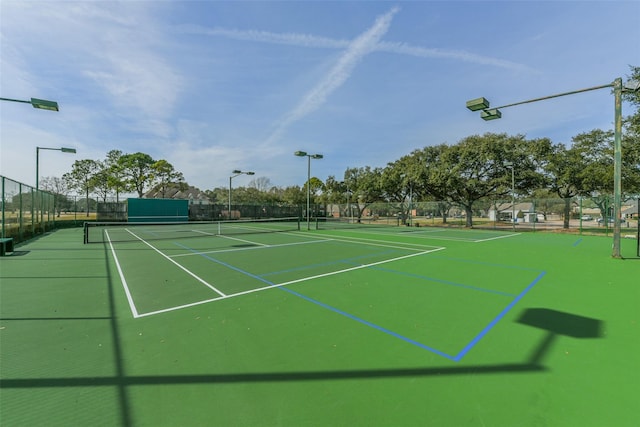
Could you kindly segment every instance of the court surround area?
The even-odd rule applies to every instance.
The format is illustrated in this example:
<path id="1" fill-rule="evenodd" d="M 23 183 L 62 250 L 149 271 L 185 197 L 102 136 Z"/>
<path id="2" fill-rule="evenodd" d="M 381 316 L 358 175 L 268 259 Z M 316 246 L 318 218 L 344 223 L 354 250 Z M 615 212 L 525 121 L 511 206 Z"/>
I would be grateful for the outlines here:
<path id="1" fill-rule="evenodd" d="M 448 426 L 636 425 L 640 377 L 640 326 L 638 317 L 640 261 L 632 256 L 622 260 L 611 259 L 609 237 L 436 228 L 370 227 L 300 231 L 294 222 L 284 225 L 236 223 L 233 231 L 195 227 L 166 234 L 172 228 L 143 225 L 103 228 L 87 240 L 87 230 L 62 229 L 17 246 L 12 255 L 0 258 L 0 387 L 1 425 L 158 425 L 291 426 L 316 425 L 410 426 L 419 425 Z M 623 240 L 622 254 L 635 255 L 635 240 Z"/>

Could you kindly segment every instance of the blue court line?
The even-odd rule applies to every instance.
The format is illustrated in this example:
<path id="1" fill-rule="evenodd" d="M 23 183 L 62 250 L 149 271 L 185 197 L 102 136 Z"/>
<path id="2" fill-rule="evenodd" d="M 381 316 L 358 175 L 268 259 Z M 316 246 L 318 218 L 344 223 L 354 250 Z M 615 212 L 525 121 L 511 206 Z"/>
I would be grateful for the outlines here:
<path id="1" fill-rule="evenodd" d="M 580 244 L 583 239 L 581 238 L 579 239 L 571 246 L 575 247 L 579 244 Z"/>
<path id="2" fill-rule="evenodd" d="M 502 264 L 490 262 L 479 261 L 460 258 L 452 257 L 441 255 L 433 254 L 429 259 L 440 259 L 449 261 L 453 261 L 463 263 L 481 265 L 499 268 L 505 269 L 509 269 L 523 271 L 529 271 L 538 272 L 541 270 L 538 268 L 526 267 Z"/>
<path id="3" fill-rule="evenodd" d="M 409 273 L 401 271 L 386 268 L 378 266 L 372 266 L 370 268 L 395 274 L 411 277 L 443 284 L 482 292 L 490 293 L 499 295 L 511 297 L 515 297 L 516 295 L 511 293 L 473 286 L 441 279 L 434 278 L 413 273 Z"/>
<path id="4" fill-rule="evenodd" d="M 459 362 L 471 349 L 477 345 L 500 320 L 542 279 L 546 273 L 543 271 L 510 303 L 470 342 L 455 356 L 450 355 L 441 351 L 399 334 L 388 329 L 351 314 L 302 294 L 281 286 L 277 288 L 317 305 L 382 332 L 413 345 L 446 358 L 455 362 Z M 256 279 L 271 286 L 276 286 L 276 284 L 265 279 L 224 262 L 211 257 L 196 250 L 175 242 L 175 244 L 216 263 L 220 264 L 240 273 Z"/>
<path id="5" fill-rule="evenodd" d="M 547 273 L 543 271 L 509 304 L 470 342 L 452 359 L 457 362 L 461 360 L 494 326 L 528 293 L 542 278 Z"/>
<path id="6" fill-rule="evenodd" d="M 269 281 L 257 275 L 250 273 L 246 271 L 224 262 L 216 259 L 212 257 L 197 250 L 188 247 L 179 243 L 173 242 L 178 246 L 189 251 L 201 256 L 211 261 L 224 266 L 235 271 L 248 276 L 252 278 L 256 279 L 271 286 L 275 286 L 275 283 Z"/>
<path id="7" fill-rule="evenodd" d="M 366 320 L 350 314 L 337 308 L 321 302 L 312 298 L 278 285 L 277 288 L 317 305 L 353 320 L 397 338 L 423 349 L 444 357 L 450 360 L 454 360 L 454 356 L 448 354 L 409 338 Z M 175 244 L 185 249 L 202 256 L 207 259 L 258 280 L 271 286 L 276 286 L 276 284 L 265 279 L 224 262 L 211 257 L 196 250 L 175 242 Z"/>
<path id="8" fill-rule="evenodd" d="M 399 334 L 390 330 L 358 317 L 334 307 L 312 298 L 289 289 L 280 286 L 282 290 L 292 294 L 312 303 L 341 315 L 370 327 L 404 341 L 418 347 L 446 358 L 453 361 L 456 361 L 454 357 L 446 353 Z"/>

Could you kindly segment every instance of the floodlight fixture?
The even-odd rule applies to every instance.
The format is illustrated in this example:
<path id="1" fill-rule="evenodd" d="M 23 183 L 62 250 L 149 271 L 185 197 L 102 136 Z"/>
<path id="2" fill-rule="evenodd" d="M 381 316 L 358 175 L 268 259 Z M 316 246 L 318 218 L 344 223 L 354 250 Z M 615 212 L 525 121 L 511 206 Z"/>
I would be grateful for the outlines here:
<path id="1" fill-rule="evenodd" d="M 46 110 L 55 111 L 59 111 L 59 107 L 57 103 L 58 102 L 46 100 L 34 98 L 31 98 L 31 103 L 34 108 L 42 109 Z"/>
<path id="2" fill-rule="evenodd" d="M 499 119 L 502 117 L 502 113 L 497 109 L 491 109 L 487 110 L 482 110 L 480 114 L 481 114 L 481 118 L 486 121 L 495 120 L 495 119 Z"/>
<path id="3" fill-rule="evenodd" d="M 468 101 L 467 100 L 466 106 L 469 110 L 474 111 L 483 110 L 488 109 L 490 105 L 489 101 L 486 98 L 483 97 L 475 99 Z"/>
<path id="4" fill-rule="evenodd" d="M 640 80 L 629 80 L 624 84 L 623 88 L 623 92 L 635 92 L 639 90 L 640 90 Z"/>
<path id="5" fill-rule="evenodd" d="M 13 102 L 26 103 L 31 104 L 34 108 L 47 110 L 54 111 L 59 111 L 59 107 L 57 102 L 53 101 L 35 98 L 30 98 L 30 100 L 22 100 L 2 97 L 0 100 Z"/>

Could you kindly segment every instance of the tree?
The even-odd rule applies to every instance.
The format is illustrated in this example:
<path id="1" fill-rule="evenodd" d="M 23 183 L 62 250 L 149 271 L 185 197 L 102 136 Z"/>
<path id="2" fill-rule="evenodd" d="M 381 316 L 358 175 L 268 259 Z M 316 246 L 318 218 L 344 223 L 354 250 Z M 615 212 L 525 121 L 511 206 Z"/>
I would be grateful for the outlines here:
<path id="1" fill-rule="evenodd" d="M 175 170 L 173 166 L 167 160 L 159 160 L 151 164 L 150 170 L 151 182 L 156 183 L 156 188 L 164 198 L 168 189 L 174 187 L 184 187 L 184 177 L 182 173 Z"/>
<path id="2" fill-rule="evenodd" d="M 98 169 L 92 178 L 92 186 L 97 196 L 105 203 L 111 189 L 110 183 L 110 179 L 111 175 L 108 166 L 104 162 L 98 161 L 96 162 Z"/>
<path id="3" fill-rule="evenodd" d="M 120 150 L 112 150 L 107 153 L 108 154 L 104 163 L 108 171 L 108 187 L 115 192 L 116 198 L 116 203 L 119 202 L 119 197 L 120 193 L 127 190 L 127 186 L 126 177 L 124 173 L 124 166 L 122 158 L 123 154 Z"/>
<path id="4" fill-rule="evenodd" d="M 623 122 L 624 129 L 622 137 L 622 158 L 623 192 L 628 196 L 635 195 L 637 199 L 640 195 L 640 90 L 633 92 L 629 91 L 623 92 L 623 99 L 631 104 L 635 108 L 635 112 L 624 119 Z M 640 82 L 640 66 L 631 66 L 631 74 L 628 79 Z"/>
<path id="5" fill-rule="evenodd" d="M 496 134 L 488 133 L 481 136 L 477 135 L 467 137 L 443 152 L 441 159 L 444 163 L 443 167 L 447 167 L 451 170 L 446 184 L 450 200 L 464 209 L 466 213 L 466 227 L 472 227 L 473 206 L 475 202 L 489 196 L 507 196 L 511 187 L 511 170 L 505 163 L 510 162 L 516 166 L 514 172 L 518 177 L 516 190 L 527 191 L 531 182 L 524 179 L 534 166 L 530 164 L 518 162 L 527 151 L 523 145 L 527 142 L 523 135 L 511 136 L 504 134 Z"/>
<path id="6" fill-rule="evenodd" d="M 281 200 L 287 204 L 301 206 L 306 203 L 306 191 L 303 192 L 302 188 L 299 186 L 292 186 L 284 188 L 281 193 Z"/>
<path id="7" fill-rule="evenodd" d="M 446 153 L 449 148 L 445 143 L 433 146 L 427 146 L 417 154 L 419 161 L 424 167 L 424 180 L 422 186 L 422 194 L 431 196 L 438 204 L 438 209 L 441 215 L 443 223 L 447 223 L 447 214 L 452 205 L 451 199 L 449 195 L 449 186 L 452 181 L 452 170 L 449 164 L 446 163 Z"/>
<path id="8" fill-rule="evenodd" d="M 587 194 L 583 171 L 586 166 L 584 153 L 581 147 L 575 146 L 568 148 L 563 144 L 557 144 L 552 147 L 545 169 L 546 175 L 548 181 L 549 189 L 559 197 L 564 200 L 563 228 L 568 229 L 570 217 L 570 207 L 571 198 L 578 195 L 585 195 Z"/>
<path id="9" fill-rule="evenodd" d="M 60 212 L 63 206 L 68 204 L 67 193 L 68 195 L 68 186 L 66 181 L 61 178 L 55 177 L 45 177 L 40 180 L 39 188 L 50 192 L 54 194 L 54 208 L 57 212 L 57 215 L 60 216 Z"/>
<path id="10" fill-rule="evenodd" d="M 122 156 L 120 160 L 121 162 L 123 175 L 126 177 L 127 187 L 127 191 L 134 191 L 138 193 L 138 197 L 142 198 L 146 188 L 152 184 L 154 175 L 154 171 L 153 166 L 155 162 L 148 154 L 139 152 L 134 154 L 127 154 Z"/>
<path id="11" fill-rule="evenodd" d="M 413 188 L 417 182 L 416 174 L 417 176 L 416 168 L 413 167 L 415 157 L 409 156 L 404 156 L 396 161 L 388 164 L 382 171 L 380 178 L 380 186 L 383 193 L 383 197 L 388 201 L 399 203 L 401 223 L 406 225 L 409 214 L 410 206 L 409 202 L 412 197 Z"/>
<path id="12" fill-rule="evenodd" d="M 363 213 L 370 204 L 382 199 L 382 192 L 380 180 L 382 173 L 382 168 L 372 168 L 368 166 L 359 168 L 348 168 L 344 174 L 344 182 L 351 192 L 350 202 L 356 204 L 356 210 L 358 221 L 362 218 Z"/>
<path id="13" fill-rule="evenodd" d="M 86 159 L 84 160 L 76 160 L 72 166 L 72 171 L 63 175 L 63 179 L 67 184 L 68 187 L 85 193 L 86 197 L 86 212 L 88 218 L 90 209 L 89 196 L 90 192 L 93 191 L 95 184 L 95 176 L 100 170 L 99 162 L 94 160 Z"/>
<path id="14" fill-rule="evenodd" d="M 261 192 L 267 192 L 272 186 L 271 182 L 268 177 L 259 177 L 253 179 L 249 182 L 248 186 L 257 190 Z"/>

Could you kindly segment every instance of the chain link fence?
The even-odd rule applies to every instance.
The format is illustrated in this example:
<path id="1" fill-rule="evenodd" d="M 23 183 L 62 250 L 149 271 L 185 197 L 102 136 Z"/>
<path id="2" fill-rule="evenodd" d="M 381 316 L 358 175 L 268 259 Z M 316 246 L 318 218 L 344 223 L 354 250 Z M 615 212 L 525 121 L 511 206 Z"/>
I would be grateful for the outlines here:
<path id="1" fill-rule="evenodd" d="M 347 220 L 351 223 L 365 222 L 371 224 L 409 226 L 417 227 L 424 226 L 465 227 L 500 229 L 512 229 L 526 231 L 584 231 L 596 234 L 609 234 L 612 230 L 615 216 L 613 210 L 612 197 L 605 196 L 592 199 L 576 197 L 568 199 L 551 199 L 483 200 L 474 203 L 469 221 L 469 212 L 462 206 L 449 202 L 445 202 L 361 203 L 316 205 L 312 212 L 318 212 L 318 217 L 339 218 Z M 638 228 L 638 198 L 623 202 L 621 227 L 623 233 L 634 233 Z"/>
<path id="2" fill-rule="evenodd" d="M 467 227 L 470 223 L 475 228 L 482 228 L 529 231 L 585 232 L 596 234 L 611 234 L 615 217 L 610 196 L 602 196 L 597 198 L 543 199 L 492 200 L 486 199 L 474 203 L 469 222 L 467 210 L 462 206 L 443 201 L 391 203 L 386 202 L 331 204 L 311 204 L 310 209 L 311 219 L 322 218 L 339 218 L 351 223 L 363 222 L 380 225 L 418 227 L 430 226 Z M 79 195 L 60 196 L 1 176 L 1 238 L 14 238 L 16 243 L 37 236 L 55 228 L 81 226 L 86 221 L 127 221 L 127 200 L 87 198 Z M 228 204 L 212 204 L 205 201 L 195 201 L 189 204 L 189 221 L 211 221 L 235 219 L 251 219 L 297 217 L 306 220 L 306 206 L 279 204 L 233 204 L 230 210 Z M 623 202 L 621 228 L 623 235 L 636 235 L 640 227 L 638 223 L 638 197 Z"/>
<path id="3" fill-rule="evenodd" d="M 39 191 L 32 187 L 2 176 L 0 176 L 1 186 L 0 192 L 1 214 L 1 229 L 0 233 L 2 238 L 13 238 L 15 242 L 26 240 L 54 228 L 55 218 L 55 196 L 47 191 Z"/>

